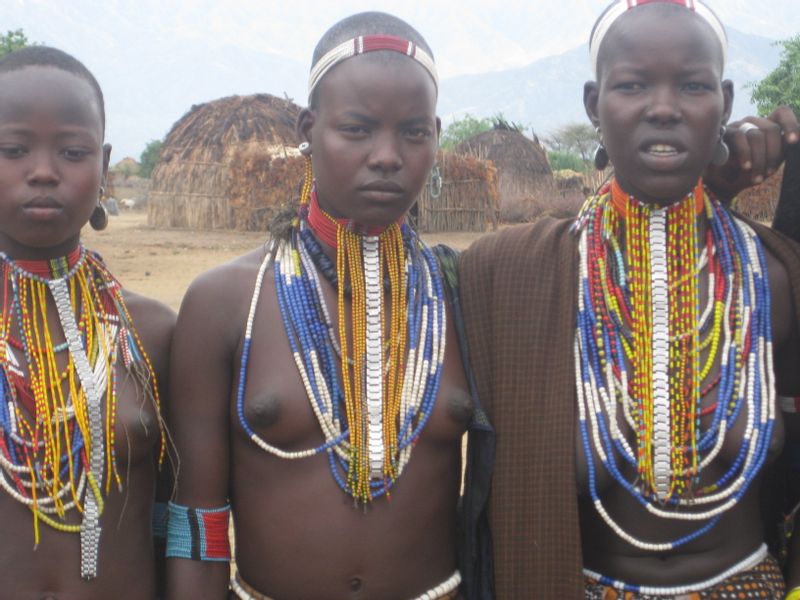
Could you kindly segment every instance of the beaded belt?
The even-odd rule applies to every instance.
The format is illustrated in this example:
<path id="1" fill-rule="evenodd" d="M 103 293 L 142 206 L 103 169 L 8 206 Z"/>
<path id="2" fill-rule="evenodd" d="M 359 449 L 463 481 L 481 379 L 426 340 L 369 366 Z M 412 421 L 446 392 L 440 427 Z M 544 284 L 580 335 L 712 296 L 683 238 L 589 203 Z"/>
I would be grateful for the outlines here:
<path id="1" fill-rule="evenodd" d="M 673 597 L 677 595 L 703 591 L 714 586 L 739 573 L 752 569 L 766 559 L 768 555 L 766 544 L 762 544 L 755 552 L 718 575 L 701 582 L 685 585 L 664 587 L 648 586 L 636 586 L 636 592 L 642 594 L 650 596 L 664 596 Z M 616 580 L 612 581 L 598 573 L 587 569 L 583 569 L 584 575 L 592 581 L 618 590 L 629 591 L 631 586 Z"/>
<path id="2" fill-rule="evenodd" d="M 455 571 L 447 580 L 421 595 L 412 600 L 456 600 L 458 597 L 458 590 L 461 580 L 461 576 L 459 571 Z M 237 570 L 230 583 L 231 589 L 235 596 L 241 600 L 272 600 L 272 599 L 256 590 L 244 581 Z"/>

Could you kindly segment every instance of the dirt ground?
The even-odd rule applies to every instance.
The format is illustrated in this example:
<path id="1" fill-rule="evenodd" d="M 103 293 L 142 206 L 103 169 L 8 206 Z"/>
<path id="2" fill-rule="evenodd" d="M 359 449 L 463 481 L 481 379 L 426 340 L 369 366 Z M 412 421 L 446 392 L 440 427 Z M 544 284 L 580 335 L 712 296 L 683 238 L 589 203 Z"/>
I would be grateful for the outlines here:
<path id="1" fill-rule="evenodd" d="M 147 226 L 146 212 L 125 212 L 118 216 L 110 217 L 108 228 L 102 232 L 96 232 L 87 227 L 83 233 L 83 243 L 103 256 L 110 269 L 128 289 L 157 299 L 178 311 L 185 291 L 194 278 L 201 273 L 235 258 L 263 244 L 266 236 L 259 233 L 224 231 L 203 231 L 168 229 L 155 229 Z M 423 239 L 430 244 L 444 243 L 458 249 L 464 249 L 482 234 L 470 233 L 423 234 Z"/>

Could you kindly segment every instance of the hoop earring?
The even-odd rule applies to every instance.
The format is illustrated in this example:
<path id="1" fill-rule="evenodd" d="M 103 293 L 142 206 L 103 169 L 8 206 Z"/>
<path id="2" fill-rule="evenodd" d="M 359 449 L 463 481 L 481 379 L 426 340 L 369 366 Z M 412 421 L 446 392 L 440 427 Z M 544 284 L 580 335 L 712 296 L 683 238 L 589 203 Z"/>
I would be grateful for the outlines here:
<path id="1" fill-rule="evenodd" d="M 600 128 L 596 126 L 596 133 L 597 133 L 599 142 L 594 154 L 593 161 L 595 168 L 599 171 L 603 171 L 608 165 L 610 161 L 609 156 L 603 142 Z"/>
<path id="2" fill-rule="evenodd" d="M 724 140 L 724 136 L 727 130 L 725 125 L 721 125 L 718 143 L 714 151 L 711 162 L 716 166 L 723 166 L 728 162 L 730 155 L 730 151 L 728 146 Z"/>
<path id="3" fill-rule="evenodd" d="M 313 185 L 313 173 L 311 155 L 311 148 L 309 142 L 303 142 L 298 147 L 299 152 L 304 158 L 304 176 L 300 196 L 300 207 L 307 206 L 310 202 L 310 198 Z"/>

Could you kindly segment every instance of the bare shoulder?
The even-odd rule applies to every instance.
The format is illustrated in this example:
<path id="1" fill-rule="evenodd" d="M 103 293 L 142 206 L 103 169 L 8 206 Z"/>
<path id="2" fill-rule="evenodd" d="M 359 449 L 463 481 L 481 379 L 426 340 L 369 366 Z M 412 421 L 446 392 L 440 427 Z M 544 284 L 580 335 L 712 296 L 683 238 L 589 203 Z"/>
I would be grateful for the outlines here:
<path id="1" fill-rule="evenodd" d="M 268 254 L 267 247 L 262 247 L 208 271 L 197 277 L 189 287 L 182 302 L 178 323 L 179 331 L 189 329 L 218 335 L 220 341 L 235 345 L 241 336 L 250 302 L 253 294 L 258 273 Z M 264 285 L 268 285 L 268 277 Z"/>
<path id="2" fill-rule="evenodd" d="M 159 301 L 128 290 L 123 290 L 123 297 L 134 326 L 144 348 L 158 374 L 166 371 L 171 341 L 177 317 L 175 311 Z"/>

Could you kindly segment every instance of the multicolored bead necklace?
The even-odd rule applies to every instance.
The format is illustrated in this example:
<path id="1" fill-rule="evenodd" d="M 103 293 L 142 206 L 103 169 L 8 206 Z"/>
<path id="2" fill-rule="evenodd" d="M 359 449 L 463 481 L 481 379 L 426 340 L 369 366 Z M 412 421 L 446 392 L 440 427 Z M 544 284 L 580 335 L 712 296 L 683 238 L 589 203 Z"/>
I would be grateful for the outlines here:
<path id="1" fill-rule="evenodd" d="M 738 503 L 764 463 L 772 434 L 775 407 L 769 284 L 763 249 L 754 231 L 706 193 L 701 182 L 690 196 L 668 208 L 641 204 L 623 192 L 615 180 L 585 204 L 574 227 L 579 236 L 580 276 L 575 356 L 580 429 L 589 472 L 589 488 L 596 509 L 609 526 L 628 543 L 645 550 L 665 551 L 681 546 L 711 530 L 724 512 Z M 695 531 L 667 543 L 639 540 L 622 529 L 606 511 L 597 492 L 593 448 L 603 466 L 650 514 L 666 519 L 703 523 Z M 719 454 L 726 435 L 739 417 L 746 420 L 743 441 L 731 466 L 716 482 L 701 481 L 702 472 Z M 636 438 L 633 449 L 618 422 L 619 411 Z M 708 280 L 708 304 L 701 310 L 699 278 Z M 698 250 L 698 214 L 707 225 L 704 242 Z M 716 389 L 716 402 L 703 409 L 703 397 Z M 719 375 L 705 382 L 718 361 Z M 703 416 L 712 416 L 707 428 L 700 427 Z M 634 469 L 636 474 L 629 478 L 622 472 Z"/>
<path id="2" fill-rule="evenodd" d="M 59 531 L 81 534 L 81 576 L 89 580 L 97 576 L 97 562 L 104 498 L 113 486 L 122 487 L 115 456 L 115 428 L 117 404 L 117 375 L 115 366 L 120 357 L 122 366 L 158 409 L 159 398 L 153 369 L 137 335 L 124 302 L 120 286 L 98 256 L 80 247 L 68 256 L 48 261 L 15 261 L 1 252 L 3 290 L 2 318 L 0 322 L 0 430 L 0 484 L 11 497 L 30 508 L 34 518 L 34 539 L 39 544 L 39 521 Z M 81 524 L 72 524 L 67 513 L 75 508 L 83 515 Z M 56 324 L 48 314 L 48 296 L 52 297 L 58 316 Z M 67 352 L 64 370 L 58 367 L 58 355 Z M 53 341 L 62 332 L 66 342 L 54 345 Z M 165 438 L 161 435 L 161 460 L 165 452 Z"/>
<path id="3" fill-rule="evenodd" d="M 382 231 L 356 231 L 352 223 L 333 219 L 318 207 L 307 177 L 299 216 L 289 241 L 275 241 L 258 274 L 245 334 L 236 404 L 241 425 L 256 445 L 280 458 L 295 459 L 327 452 L 334 480 L 358 502 L 365 504 L 388 492 L 409 461 L 412 448 L 431 415 L 439 388 L 444 357 L 446 328 L 445 297 L 435 257 L 407 225 L 394 223 Z M 320 447 L 298 452 L 286 452 L 267 443 L 252 430 L 244 415 L 244 394 L 255 310 L 263 278 L 273 256 L 276 293 L 291 349 L 306 391 L 326 441 Z M 320 250 L 314 235 L 336 250 L 336 275 L 338 299 L 338 336 L 330 317 L 312 255 Z M 351 337 L 347 335 L 347 292 L 350 296 Z M 385 292 L 389 297 L 391 310 L 387 316 Z M 384 289 L 384 273 L 389 283 L 387 293 Z"/>

